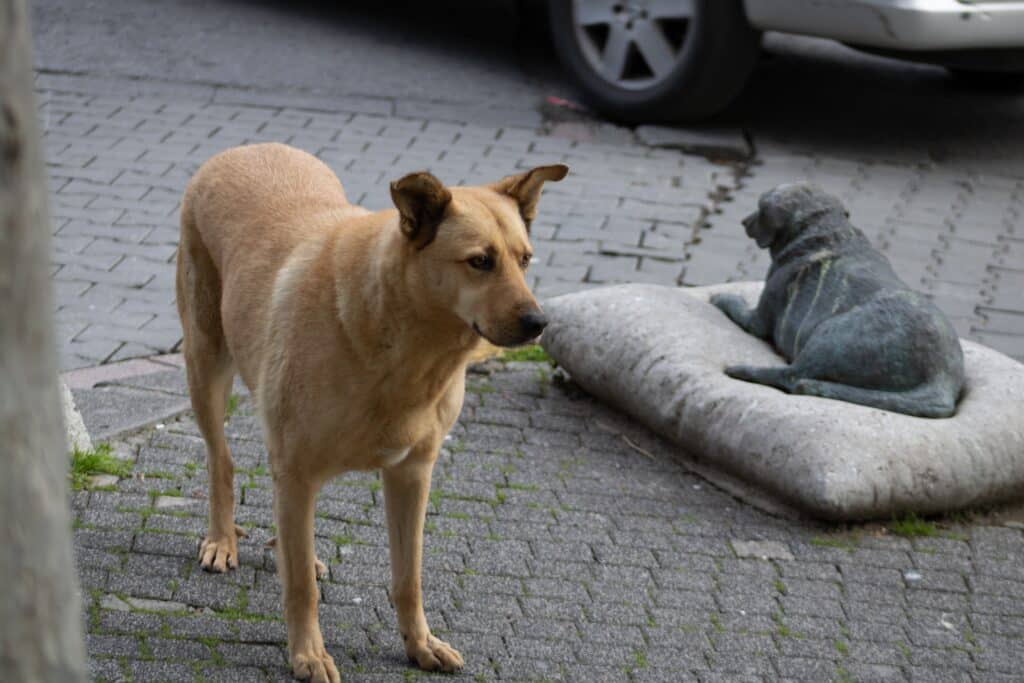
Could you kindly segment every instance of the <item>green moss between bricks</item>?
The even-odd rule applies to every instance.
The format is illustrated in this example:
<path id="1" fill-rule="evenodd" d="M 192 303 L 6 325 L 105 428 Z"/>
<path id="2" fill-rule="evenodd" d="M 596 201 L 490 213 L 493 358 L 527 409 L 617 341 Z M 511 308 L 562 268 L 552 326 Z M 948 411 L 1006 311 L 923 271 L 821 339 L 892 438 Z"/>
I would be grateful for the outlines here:
<path id="1" fill-rule="evenodd" d="M 126 477 L 130 475 L 132 468 L 132 463 L 113 456 L 110 444 L 103 443 L 98 445 L 91 451 L 82 451 L 76 448 L 71 455 L 69 477 L 72 490 L 83 490 L 88 484 L 89 476 L 100 474 L 108 474 L 120 477 Z"/>
<path id="2" fill-rule="evenodd" d="M 893 519 L 887 526 L 892 533 L 909 538 L 918 537 L 933 537 L 938 535 L 938 530 L 934 523 L 918 518 L 915 513 L 910 513 L 901 519 Z"/>
<path id="3" fill-rule="evenodd" d="M 547 354 L 541 346 L 535 344 L 511 349 L 506 349 L 497 359 L 503 362 L 513 362 L 517 361 L 534 362 L 544 362 L 553 363 L 553 359 Z"/>
<path id="4" fill-rule="evenodd" d="M 852 553 L 859 545 L 859 538 L 848 536 L 816 536 L 810 540 L 810 544 L 819 547 L 828 547 L 846 550 Z"/>
<path id="5" fill-rule="evenodd" d="M 226 417 L 229 418 L 235 414 L 240 404 L 240 396 L 236 393 L 232 393 L 228 400 L 225 412 Z"/>

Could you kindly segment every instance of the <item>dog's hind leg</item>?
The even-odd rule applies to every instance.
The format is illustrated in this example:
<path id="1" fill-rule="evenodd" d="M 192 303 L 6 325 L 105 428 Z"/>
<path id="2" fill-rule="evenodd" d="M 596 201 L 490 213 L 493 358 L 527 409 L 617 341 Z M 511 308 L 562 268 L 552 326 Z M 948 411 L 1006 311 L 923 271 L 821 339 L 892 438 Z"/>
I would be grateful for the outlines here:
<path id="1" fill-rule="evenodd" d="M 935 418 L 951 417 L 955 412 L 955 397 L 945 395 L 941 388 L 931 385 L 926 385 L 906 392 L 895 392 L 869 389 L 820 380 L 803 379 L 796 382 L 792 393 L 834 399 L 918 417 Z"/>
<path id="2" fill-rule="evenodd" d="M 724 372 L 731 377 L 741 380 L 771 386 L 792 393 L 794 384 L 799 379 L 791 366 L 773 367 L 759 367 L 743 365 L 728 366 Z"/>
<path id="3" fill-rule="evenodd" d="M 225 414 L 234 376 L 234 368 L 221 325 L 220 306 L 221 283 L 215 266 L 185 207 L 182 211 L 182 232 L 178 258 L 177 279 L 177 303 L 183 326 L 183 353 L 194 416 L 206 444 L 209 481 L 209 528 L 200 548 L 200 562 L 204 569 L 221 572 L 238 567 L 237 537 L 246 535 L 244 531 L 234 523 L 233 464 L 224 433 Z"/>

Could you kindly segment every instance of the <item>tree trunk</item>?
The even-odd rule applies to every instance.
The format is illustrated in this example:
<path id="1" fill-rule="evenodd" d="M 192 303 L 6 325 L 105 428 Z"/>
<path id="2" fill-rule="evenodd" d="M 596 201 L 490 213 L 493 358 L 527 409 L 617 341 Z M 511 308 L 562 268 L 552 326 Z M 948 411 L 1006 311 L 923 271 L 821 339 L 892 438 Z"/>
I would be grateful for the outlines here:
<path id="1" fill-rule="evenodd" d="M 47 194 L 34 101 L 30 38 L 25 0 L 0 0 L 0 681 L 86 681 L 81 606 L 72 556 L 67 477 L 68 466 L 59 396 L 49 264 L 50 229 Z"/>

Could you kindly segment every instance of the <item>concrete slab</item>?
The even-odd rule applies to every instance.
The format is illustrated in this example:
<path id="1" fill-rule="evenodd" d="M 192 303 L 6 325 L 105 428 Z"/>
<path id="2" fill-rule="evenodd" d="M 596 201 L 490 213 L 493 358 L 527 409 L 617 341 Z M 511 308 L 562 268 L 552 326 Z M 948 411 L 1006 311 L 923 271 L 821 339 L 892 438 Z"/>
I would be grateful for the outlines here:
<path id="1" fill-rule="evenodd" d="M 704 127 L 695 128 L 689 127 L 673 127 L 653 125 L 641 125 L 636 130 L 636 135 L 644 144 L 654 147 L 678 149 L 686 153 L 704 156 L 712 159 L 731 160 L 745 160 L 754 155 L 748 139 L 740 128 Z"/>
<path id="2" fill-rule="evenodd" d="M 155 509 L 173 509 L 189 507 L 197 502 L 196 500 L 179 496 L 158 495 L 154 502 Z"/>
<path id="3" fill-rule="evenodd" d="M 688 290 L 648 285 L 624 285 L 562 296 L 545 303 L 551 322 L 543 337 L 544 348 L 584 388 L 679 444 L 695 459 L 758 486 L 814 517 L 835 520 L 886 518 L 911 511 L 924 515 L 996 503 L 1018 495 L 1024 485 L 1024 365 L 981 345 L 964 341 L 968 388 L 953 419 L 928 420 L 815 397 L 793 396 L 772 388 L 731 379 L 722 370 L 732 364 L 778 365 L 784 363 L 769 345 L 744 333 L 706 300 L 713 292 L 732 291 L 755 303 L 761 283 L 736 283 Z"/>
<path id="4" fill-rule="evenodd" d="M 68 385 L 62 381 L 60 386 L 68 453 L 76 450 L 87 452 L 92 450 L 92 444 L 89 433 L 85 426 L 83 419 L 76 405 Z"/>
<path id="5" fill-rule="evenodd" d="M 183 603 L 171 601 L 131 597 L 129 601 L 133 607 L 137 609 L 158 612 L 183 612 L 189 607 Z"/>
<path id="6" fill-rule="evenodd" d="M 102 596 L 98 606 L 102 609 L 125 612 L 130 611 L 131 605 L 117 596 L 112 594 Z"/>
<path id="7" fill-rule="evenodd" d="M 120 480 L 119 476 L 108 474 L 99 474 L 97 475 L 93 475 L 88 478 L 88 483 L 90 488 L 96 488 L 115 486 Z"/>
<path id="8" fill-rule="evenodd" d="M 166 419 L 187 410 L 190 406 L 189 399 L 185 396 L 170 394 L 158 391 L 145 391 L 127 387 L 105 386 L 86 390 L 76 390 L 72 392 L 85 424 L 94 441 L 102 441 L 118 434 L 136 429 L 156 421 Z"/>
<path id="9" fill-rule="evenodd" d="M 171 366 L 142 358 L 74 370 L 62 374 L 62 379 L 70 389 L 87 389 L 102 383 L 108 383 L 120 380 L 156 373 L 166 372 Z"/>
<path id="10" fill-rule="evenodd" d="M 778 541 L 744 541 L 733 538 L 730 542 L 738 558 L 748 558 L 752 559 L 794 561 L 794 556 L 786 545 Z"/>
<path id="11" fill-rule="evenodd" d="M 161 372 L 143 374 L 121 378 L 108 382 L 103 382 L 96 386 L 103 386 L 114 385 L 161 392 L 188 397 L 188 388 L 186 374 L 176 369 L 170 369 L 165 366 Z"/>

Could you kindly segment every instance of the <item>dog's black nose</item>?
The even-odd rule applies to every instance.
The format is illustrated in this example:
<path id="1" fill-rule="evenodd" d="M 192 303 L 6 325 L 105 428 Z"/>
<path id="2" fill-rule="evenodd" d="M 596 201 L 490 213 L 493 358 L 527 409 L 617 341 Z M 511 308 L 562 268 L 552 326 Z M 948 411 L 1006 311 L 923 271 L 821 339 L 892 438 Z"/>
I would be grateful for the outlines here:
<path id="1" fill-rule="evenodd" d="M 537 337 L 549 323 L 546 317 L 541 310 L 535 310 L 524 314 L 520 316 L 520 324 L 524 335 L 529 339 Z"/>

